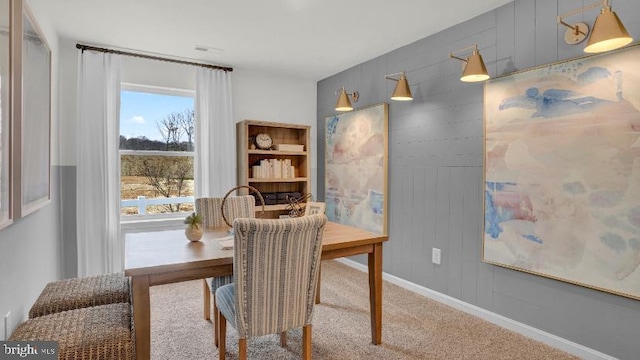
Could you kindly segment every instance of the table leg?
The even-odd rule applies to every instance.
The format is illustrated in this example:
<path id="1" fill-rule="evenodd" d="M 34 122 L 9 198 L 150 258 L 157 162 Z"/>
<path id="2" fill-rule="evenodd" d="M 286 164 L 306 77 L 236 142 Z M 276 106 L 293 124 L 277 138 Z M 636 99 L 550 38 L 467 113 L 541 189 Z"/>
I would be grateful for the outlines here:
<path id="1" fill-rule="evenodd" d="M 370 301 L 371 327 L 372 337 L 372 343 L 378 345 L 382 343 L 382 243 L 377 243 L 373 245 L 373 252 L 368 254 L 368 269 L 369 279 Z"/>
<path id="2" fill-rule="evenodd" d="M 150 358 L 151 337 L 150 320 L 150 306 L 149 283 L 149 278 L 145 275 L 139 276 L 132 276 L 133 317 L 135 330 L 136 352 L 136 360 L 149 360 Z"/>

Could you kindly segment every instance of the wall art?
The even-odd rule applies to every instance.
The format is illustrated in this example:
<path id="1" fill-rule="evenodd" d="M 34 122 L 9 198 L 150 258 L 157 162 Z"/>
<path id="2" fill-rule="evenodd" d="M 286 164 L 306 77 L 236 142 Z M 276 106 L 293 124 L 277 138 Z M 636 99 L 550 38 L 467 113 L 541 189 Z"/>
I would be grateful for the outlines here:
<path id="1" fill-rule="evenodd" d="M 387 234 L 388 202 L 387 178 L 388 168 L 388 103 L 377 105 L 325 118 L 325 193 L 326 213 L 328 220 L 353 226 L 377 233 Z"/>
<path id="2" fill-rule="evenodd" d="M 621 50 L 544 66 L 491 80 L 485 84 L 485 163 L 483 261 L 528 272 L 640 300 L 640 47 L 634 46 Z"/>
<path id="3" fill-rule="evenodd" d="M 21 51 L 22 57 L 21 62 L 22 84 L 22 118 L 14 118 L 14 147 L 15 151 L 14 184 L 16 191 L 14 211 L 15 216 L 25 216 L 37 210 L 50 203 L 50 173 L 51 157 L 50 153 L 51 135 L 51 51 L 42 32 L 38 26 L 26 3 L 22 0 L 22 34 L 18 47 Z"/>

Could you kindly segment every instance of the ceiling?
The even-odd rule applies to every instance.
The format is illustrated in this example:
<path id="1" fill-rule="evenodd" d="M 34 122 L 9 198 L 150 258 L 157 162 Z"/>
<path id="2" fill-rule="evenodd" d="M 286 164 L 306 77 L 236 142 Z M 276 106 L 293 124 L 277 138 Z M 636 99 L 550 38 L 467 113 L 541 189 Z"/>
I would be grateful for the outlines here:
<path id="1" fill-rule="evenodd" d="M 27 0 L 39 21 L 57 31 L 59 36 L 84 44 L 199 61 L 239 68 L 287 74 L 297 78 L 319 80 L 491 10 L 513 0 L 449 0 L 445 1 L 423 0 L 224 0 Z M 196 45 L 208 48 L 207 52 L 195 50 Z"/>

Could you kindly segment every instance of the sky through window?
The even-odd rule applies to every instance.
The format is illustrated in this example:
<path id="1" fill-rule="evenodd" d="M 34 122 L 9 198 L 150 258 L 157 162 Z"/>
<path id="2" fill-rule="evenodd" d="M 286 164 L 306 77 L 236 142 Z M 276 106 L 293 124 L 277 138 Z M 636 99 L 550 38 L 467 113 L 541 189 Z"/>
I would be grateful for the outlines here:
<path id="1" fill-rule="evenodd" d="M 182 112 L 188 109 L 194 109 L 194 97 L 174 95 L 169 95 L 135 91 L 123 90 L 121 93 L 120 116 L 120 134 L 128 138 L 132 138 L 144 136 L 151 140 L 161 141 L 162 137 L 156 123 L 160 121 L 166 116 L 174 112 Z"/>

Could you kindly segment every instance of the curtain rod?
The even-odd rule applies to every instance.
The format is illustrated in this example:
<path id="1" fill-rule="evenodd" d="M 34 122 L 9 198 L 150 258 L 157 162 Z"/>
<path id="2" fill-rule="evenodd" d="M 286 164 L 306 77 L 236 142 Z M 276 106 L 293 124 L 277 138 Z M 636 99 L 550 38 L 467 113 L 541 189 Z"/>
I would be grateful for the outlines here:
<path id="1" fill-rule="evenodd" d="M 76 44 L 76 48 L 82 50 L 82 51 L 87 50 L 103 52 L 142 58 L 176 63 L 203 67 L 221 70 L 228 72 L 232 72 L 234 68 L 216 65 L 186 61 L 149 55 L 123 51 L 103 48 L 79 44 Z"/>

